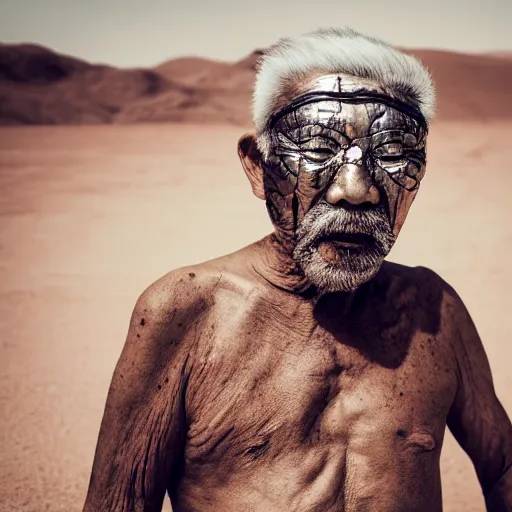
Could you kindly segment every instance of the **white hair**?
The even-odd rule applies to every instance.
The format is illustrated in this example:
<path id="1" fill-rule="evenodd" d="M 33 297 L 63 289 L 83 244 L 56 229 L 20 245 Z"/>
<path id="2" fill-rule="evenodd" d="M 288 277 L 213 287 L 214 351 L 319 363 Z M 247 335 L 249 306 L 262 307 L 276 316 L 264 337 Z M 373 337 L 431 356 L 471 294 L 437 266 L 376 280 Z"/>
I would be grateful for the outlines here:
<path id="1" fill-rule="evenodd" d="M 322 72 L 329 74 L 341 73 L 373 81 L 390 91 L 393 96 L 418 108 L 428 124 L 434 115 L 435 103 L 435 90 L 430 73 L 417 58 L 399 51 L 381 40 L 361 34 L 349 28 L 338 29 L 329 28 L 298 36 L 282 39 L 264 53 L 259 62 L 253 97 L 253 119 L 258 136 L 264 133 L 268 120 L 274 112 L 277 101 L 288 83 L 298 80 L 303 80 L 313 73 Z M 262 140 L 263 146 L 267 144 Z"/>

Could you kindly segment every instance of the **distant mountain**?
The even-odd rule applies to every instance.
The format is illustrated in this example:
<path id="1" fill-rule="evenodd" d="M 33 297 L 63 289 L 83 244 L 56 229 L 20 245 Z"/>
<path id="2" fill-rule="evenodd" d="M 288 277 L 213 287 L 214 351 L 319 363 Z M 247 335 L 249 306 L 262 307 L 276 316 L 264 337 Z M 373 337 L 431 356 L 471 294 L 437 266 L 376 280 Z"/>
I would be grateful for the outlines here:
<path id="1" fill-rule="evenodd" d="M 512 118 L 512 103 L 510 99 L 510 90 L 512 86 L 512 61 L 498 59 L 493 56 L 465 54 L 442 51 L 418 50 L 406 50 L 410 54 L 414 55 L 427 65 L 433 75 L 438 93 L 438 103 L 437 110 L 439 119 L 480 119 L 484 120 Z"/>
<path id="2" fill-rule="evenodd" d="M 0 44 L 0 124 L 74 124 L 164 122 L 217 122 L 250 125 L 250 102 L 256 63 L 263 50 L 258 50 L 236 63 L 219 62 L 196 57 L 175 59 L 163 63 L 153 69 L 120 69 L 109 66 L 93 64 L 32 44 L 15 45 Z M 512 118 L 512 103 L 509 98 L 509 92 L 512 88 L 512 53 L 473 55 L 427 50 L 403 50 L 420 58 L 432 71 L 438 90 L 438 118 L 443 119 L 499 119 Z"/>
<path id="3" fill-rule="evenodd" d="M 103 65 L 93 65 L 80 60 L 58 54 L 47 49 L 33 45 L 0 45 L 0 124 L 74 124 L 109 123 L 114 122 L 117 115 L 134 102 L 164 94 L 175 104 L 188 101 L 197 96 L 196 91 L 183 85 L 171 82 L 154 70 L 146 69 L 125 70 Z"/>
<path id="4" fill-rule="evenodd" d="M 0 44 L 0 79 L 18 83 L 39 84 L 49 84 L 70 77 L 75 73 L 86 69 L 91 66 L 84 61 L 70 57 L 60 55 L 49 50 L 41 46 L 33 44 L 10 45 Z"/>
<path id="5" fill-rule="evenodd" d="M 487 53 L 487 55 L 493 57 L 503 59 L 512 60 L 512 51 L 503 51 L 499 52 L 493 52 Z"/>

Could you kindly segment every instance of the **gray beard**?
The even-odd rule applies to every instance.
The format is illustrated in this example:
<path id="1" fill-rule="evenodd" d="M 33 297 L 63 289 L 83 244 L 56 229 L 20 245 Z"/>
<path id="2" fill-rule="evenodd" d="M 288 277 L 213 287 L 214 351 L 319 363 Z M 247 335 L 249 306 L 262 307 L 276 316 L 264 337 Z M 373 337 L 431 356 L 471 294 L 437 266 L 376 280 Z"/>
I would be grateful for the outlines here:
<path id="1" fill-rule="evenodd" d="M 394 244 L 396 239 L 394 235 L 384 208 L 378 207 L 366 210 L 360 209 L 351 210 L 340 207 L 334 207 L 323 201 L 316 205 L 305 215 L 296 232 L 297 242 L 293 252 L 293 258 L 309 281 L 322 293 L 343 292 L 350 292 L 355 290 L 374 276 L 378 271 Z M 364 234 L 370 236 L 369 243 L 357 249 L 344 249 L 338 250 L 338 261 L 331 263 L 323 259 L 318 248 L 324 236 L 338 234 Z"/>

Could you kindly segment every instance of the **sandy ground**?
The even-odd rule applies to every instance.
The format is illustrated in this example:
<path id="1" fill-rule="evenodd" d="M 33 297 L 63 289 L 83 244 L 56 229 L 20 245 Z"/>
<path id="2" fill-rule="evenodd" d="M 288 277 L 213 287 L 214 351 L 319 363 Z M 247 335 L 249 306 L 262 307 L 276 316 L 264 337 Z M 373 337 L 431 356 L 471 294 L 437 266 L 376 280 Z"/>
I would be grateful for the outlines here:
<path id="1" fill-rule="evenodd" d="M 170 269 L 228 253 L 265 235 L 270 228 L 263 203 L 254 198 L 236 158 L 236 144 L 240 129 L 215 126 L 131 126 L 0 128 L 0 343 L 0 511 L 80 511 L 83 504 L 110 377 L 123 344 L 132 307 L 143 288 Z M 433 268 L 457 289 L 472 314 L 482 336 L 494 374 L 497 392 L 510 415 L 512 411 L 512 376 L 510 369 L 512 329 L 509 323 L 512 299 L 510 175 L 512 123 L 478 125 L 454 124 L 435 125 L 430 138 L 428 174 L 390 260 Z M 484 510 L 482 497 L 470 462 L 448 433 L 442 459 L 445 512 L 474 512 Z"/>

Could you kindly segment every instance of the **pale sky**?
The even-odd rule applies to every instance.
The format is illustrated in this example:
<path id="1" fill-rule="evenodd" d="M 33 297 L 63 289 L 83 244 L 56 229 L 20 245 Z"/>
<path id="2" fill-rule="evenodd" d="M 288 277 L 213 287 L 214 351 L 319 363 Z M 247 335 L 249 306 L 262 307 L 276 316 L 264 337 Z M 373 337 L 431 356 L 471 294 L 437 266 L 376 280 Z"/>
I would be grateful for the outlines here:
<path id="1" fill-rule="evenodd" d="M 151 66 L 174 57 L 195 55 L 224 60 L 239 60 L 258 47 L 265 47 L 283 36 L 297 34 L 325 26 L 350 26 L 357 30 L 382 38 L 395 45 L 412 48 L 433 48 L 467 52 L 512 51 L 512 0 L 365 0 L 339 1 L 319 0 L 254 0 L 250 2 L 238 0 L 0 0 L 0 42 L 34 42 L 95 63 L 106 63 L 124 67 Z"/>

